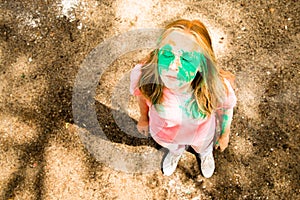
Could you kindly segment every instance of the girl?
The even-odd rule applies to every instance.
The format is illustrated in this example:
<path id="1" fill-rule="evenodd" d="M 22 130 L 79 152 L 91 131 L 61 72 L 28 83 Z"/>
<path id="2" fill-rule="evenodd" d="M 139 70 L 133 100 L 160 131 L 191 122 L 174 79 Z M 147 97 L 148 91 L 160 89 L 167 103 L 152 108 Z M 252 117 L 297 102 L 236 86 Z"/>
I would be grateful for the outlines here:
<path id="1" fill-rule="evenodd" d="M 233 79 L 233 75 L 230 73 L 218 68 L 213 50 L 210 36 L 205 26 L 198 19 L 193 21 L 181 19 L 173 22 L 167 25 L 160 38 L 156 49 L 151 52 L 141 63 L 135 66 L 131 73 L 131 81 L 130 90 L 133 95 L 137 96 L 140 112 L 140 118 L 137 125 L 138 131 L 143 134 L 148 135 L 148 131 L 156 142 L 169 150 L 163 162 L 162 166 L 164 175 L 170 176 L 175 170 L 179 160 L 187 145 L 189 145 L 197 152 L 201 160 L 201 170 L 204 177 L 208 178 L 212 176 L 215 168 L 213 153 L 214 138 L 217 137 L 216 147 L 222 151 L 228 146 L 231 120 L 232 120 L 233 108 L 236 103 L 236 98 L 230 83 Z M 221 133 L 216 132 L 218 126 Z"/>

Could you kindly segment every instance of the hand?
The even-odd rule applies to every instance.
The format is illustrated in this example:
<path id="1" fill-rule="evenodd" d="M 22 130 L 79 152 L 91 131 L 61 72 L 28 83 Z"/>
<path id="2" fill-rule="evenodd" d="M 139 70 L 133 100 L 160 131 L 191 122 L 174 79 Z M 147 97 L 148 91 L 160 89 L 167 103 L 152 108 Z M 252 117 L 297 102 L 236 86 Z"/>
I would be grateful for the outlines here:
<path id="1" fill-rule="evenodd" d="M 139 132 L 147 137 L 149 136 L 149 123 L 148 119 L 146 119 L 140 118 L 137 125 L 137 129 Z"/>
<path id="2" fill-rule="evenodd" d="M 220 136 L 216 143 L 216 144 L 215 148 L 218 149 L 219 147 L 222 153 L 228 146 L 229 142 L 229 134 L 224 135 Z"/>

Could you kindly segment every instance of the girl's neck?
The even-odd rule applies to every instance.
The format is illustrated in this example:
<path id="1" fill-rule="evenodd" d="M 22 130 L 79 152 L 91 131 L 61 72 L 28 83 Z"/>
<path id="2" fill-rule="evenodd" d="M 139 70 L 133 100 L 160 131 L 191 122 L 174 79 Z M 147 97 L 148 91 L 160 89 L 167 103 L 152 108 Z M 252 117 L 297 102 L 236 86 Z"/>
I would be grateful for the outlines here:
<path id="1" fill-rule="evenodd" d="M 192 94 L 193 91 L 191 86 L 192 85 L 188 84 L 186 85 L 185 85 L 179 88 L 174 89 L 168 88 L 167 89 L 172 93 L 178 95 L 188 95 Z"/>

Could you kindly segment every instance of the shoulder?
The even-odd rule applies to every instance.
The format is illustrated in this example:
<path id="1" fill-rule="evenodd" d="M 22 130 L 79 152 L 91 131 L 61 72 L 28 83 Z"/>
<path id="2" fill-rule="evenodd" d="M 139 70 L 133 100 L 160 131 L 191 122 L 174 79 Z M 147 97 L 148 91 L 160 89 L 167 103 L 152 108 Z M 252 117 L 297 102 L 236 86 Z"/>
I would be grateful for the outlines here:
<path id="1" fill-rule="evenodd" d="M 143 65 L 141 64 L 137 64 L 137 66 L 136 64 L 132 70 L 131 69 L 130 76 L 130 93 L 136 95 L 140 95 L 140 92 L 138 88 L 140 78 L 142 74 L 142 70 L 141 69 Z"/>
<path id="2" fill-rule="evenodd" d="M 130 79 L 132 80 L 137 78 L 139 79 L 142 73 L 142 68 L 143 64 L 136 64 L 131 70 L 130 75 Z"/>
<path id="3" fill-rule="evenodd" d="M 226 96 L 221 106 L 223 108 L 233 108 L 236 104 L 237 100 L 234 89 L 233 88 L 231 83 L 228 79 L 224 78 L 224 84 L 226 88 L 225 87 L 226 91 Z"/>
<path id="4" fill-rule="evenodd" d="M 131 73 L 133 72 L 137 72 L 141 71 L 141 69 L 143 65 L 144 64 L 139 64 L 141 63 L 137 64 L 132 68 Z"/>
<path id="5" fill-rule="evenodd" d="M 233 86 L 233 82 L 226 78 L 222 79 L 224 80 L 224 82 L 226 89 L 231 91 L 234 92 Z"/>

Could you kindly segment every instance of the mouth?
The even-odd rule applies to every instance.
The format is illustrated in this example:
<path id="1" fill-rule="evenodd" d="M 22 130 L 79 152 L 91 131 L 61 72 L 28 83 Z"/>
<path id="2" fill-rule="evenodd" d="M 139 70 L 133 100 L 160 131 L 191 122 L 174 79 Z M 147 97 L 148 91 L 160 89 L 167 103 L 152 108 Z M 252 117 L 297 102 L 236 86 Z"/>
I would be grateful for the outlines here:
<path id="1" fill-rule="evenodd" d="M 177 80 L 177 77 L 176 76 L 166 75 L 167 78 L 171 80 Z"/>

